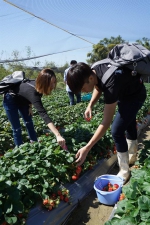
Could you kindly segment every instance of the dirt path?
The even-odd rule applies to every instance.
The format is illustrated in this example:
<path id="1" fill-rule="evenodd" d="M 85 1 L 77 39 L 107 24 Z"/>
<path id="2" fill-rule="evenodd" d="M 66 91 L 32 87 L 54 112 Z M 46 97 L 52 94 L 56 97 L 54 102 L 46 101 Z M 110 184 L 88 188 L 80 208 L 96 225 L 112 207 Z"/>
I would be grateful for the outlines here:
<path id="1" fill-rule="evenodd" d="M 113 206 L 107 206 L 100 203 L 97 198 L 95 190 L 93 189 L 89 195 L 83 200 L 73 212 L 68 221 L 66 224 L 67 225 L 104 225 L 105 222 L 109 219 L 113 209 Z M 148 128 L 143 129 L 143 130 L 139 136 L 138 139 L 139 144 L 139 148 L 142 148 L 142 142 L 145 140 L 150 140 L 150 126 L 146 127 Z M 117 165 L 110 171 L 110 174 L 117 174 L 119 169 Z"/>

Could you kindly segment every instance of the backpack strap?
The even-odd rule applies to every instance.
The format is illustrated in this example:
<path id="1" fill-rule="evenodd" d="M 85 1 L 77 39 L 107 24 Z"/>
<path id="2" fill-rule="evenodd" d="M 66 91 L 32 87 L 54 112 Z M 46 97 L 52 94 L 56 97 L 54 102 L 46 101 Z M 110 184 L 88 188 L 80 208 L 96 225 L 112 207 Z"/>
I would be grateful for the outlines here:
<path id="1" fill-rule="evenodd" d="M 25 82 L 30 86 L 32 86 L 35 90 L 35 86 L 29 83 L 29 82 Z"/>
<path id="2" fill-rule="evenodd" d="M 110 66 L 108 70 L 103 74 L 105 75 L 103 75 L 101 80 L 104 85 L 106 82 L 111 76 L 115 71 L 116 70 L 118 69 L 118 66 L 112 65 L 110 64 Z M 105 58 L 105 59 L 98 61 L 91 66 L 91 70 L 92 69 L 96 66 L 98 65 L 108 63 L 106 64 L 110 63 L 110 60 L 109 58 Z"/>
<path id="3" fill-rule="evenodd" d="M 104 74 L 101 80 L 104 85 L 106 82 L 111 76 L 118 68 L 117 66 L 112 66 L 112 64 L 109 68 Z"/>

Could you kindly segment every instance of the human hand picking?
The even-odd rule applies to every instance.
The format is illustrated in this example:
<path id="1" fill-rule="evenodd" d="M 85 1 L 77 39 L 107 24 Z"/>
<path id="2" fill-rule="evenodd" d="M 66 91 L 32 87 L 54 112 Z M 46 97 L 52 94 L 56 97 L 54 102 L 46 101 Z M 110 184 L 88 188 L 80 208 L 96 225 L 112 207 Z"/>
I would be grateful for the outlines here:
<path id="1" fill-rule="evenodd" d="M 92 111 L 91 107 L 87 107 L 87 108 L 84 114 L 84 117 L 86 121 L 90 121 L 92 117 Z"/>
<path id="2" fill-rule="evenodd" d="M 59 134 L 56 138 L 59 145 L 63 148 L 64 145 L 65 147 L 65 139 L 60 135 Z"/>
<path id="3" fill-rule="evenodd" d="M 77 158 L 75 162 L 77 163 L 77 167 L 78 166 L 82 165 L 86 158 L 88 153 L 88 151 L 85 145 L 84 147 L 79 150 L 78 151 L 76 155 L 76 159 Z"/>
<path id="4" fill-rule="evenodd" d="M 89 117 L 85 118 L 85 120 L 89 122 L 92 118 L 93 117 Z"/>
<path id="5" fill-rule="evenodd" d="M 58 144 L 63 148 L 64 145 L 65 147 L 66 142 L 64 138 L 60 135 L 56 137 Z"/>

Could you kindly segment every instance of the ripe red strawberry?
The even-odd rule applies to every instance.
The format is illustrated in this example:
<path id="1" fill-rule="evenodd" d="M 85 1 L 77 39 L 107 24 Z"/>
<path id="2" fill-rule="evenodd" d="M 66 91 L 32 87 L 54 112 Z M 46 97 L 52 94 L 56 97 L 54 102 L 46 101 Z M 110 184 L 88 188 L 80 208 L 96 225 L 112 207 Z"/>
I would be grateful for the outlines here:
<path id="1" fill-rule="evenodd" d="M 110 192 L 114 190 L 112 189 L 114 188 L 110 187 L 108 188 L 108 192 Z"/>
<path id="2" fill-rule="evenodd" d="M 7 222 L 5 221 L 1 224 L 3 225 L 7 225 Z"/>
<path id="3" fill-rule="evenodd" d="M 64 200 L 64 196 L 62 195 L 60 195 L 60 200 Z"/>
<path id="4" fill-rule="evenodd" d="M 23 216 L 22 212 L 21 214 L 20 212 L 17 216 L 20 218 L 24 217 Z"/>
<path id="5" fill-rule="evenodd" d="M 125 199 L 125 194 L 123 193 L 121 193 L 119 199 L 120 202 L 122 200 Z"/>
<path id="6" fill-rule="evenodd" d="M 108 186 L 105 186 L 105 188 L 104 186 L 102 190 L 104 191 L 108 191 Z"/>
<path id="7" fill-rule="evenodd" d="M 64 199 L 65 202 L 68 202 L 69 200 L 68 196 L 67 198 L 66 196 Z"/>
<path id="8" fill-rule="evenodd" d="M 92 118 L 93 117 L 87 117 L 86 120 L 87 121 L 89 122 Z"/>
<path id="9" fill-rule="evenodd" d="M 82 167 L 81 166 L 77 166 L 76 170 L 76 174 L 80 175 L 79 174 L 81 173 L 82 169 Z"/>
<path id="10" fill-rule="evenodd" d="M 59 189 L 57 192 L 57 193 L 59 196 L 63 194 L 62 193 Z"/>
<path id="11" fill-rule="evenodd" d="M 52 195 L 52 199 L 55 199 L 56 198 L 56 194 L 54 192 Z"/>
<path id="12" fill-rule="evenodd" d="M 113 149 L 113 153 L 116 154 L 117 153 L 117 149 L 115 145 L 114 145 Z"/>
<path id="13" fill-rule="evenodd" d="M 113 186 L 109 181 L 108 186 L 108 188 L 112 188 Z"/>
<path id="14" fill-rule="evenodd" d="M 44 199 L 43 201 L 43 205 L 49 204 L 48 203 L 48 199 Z"/>
<path id="15" fill-rule="evenodd" d="M 113 190 L 117 190 L 119 187 L 119 185 L 118 184 L 114 184 L 113 186 Z"/>
<path id="16" fill-rule="evenodd" d="M 76 175 L 76 174 L 72 176 L 72 180 L 77 180 L 79 178 L 78 175 Z"/>

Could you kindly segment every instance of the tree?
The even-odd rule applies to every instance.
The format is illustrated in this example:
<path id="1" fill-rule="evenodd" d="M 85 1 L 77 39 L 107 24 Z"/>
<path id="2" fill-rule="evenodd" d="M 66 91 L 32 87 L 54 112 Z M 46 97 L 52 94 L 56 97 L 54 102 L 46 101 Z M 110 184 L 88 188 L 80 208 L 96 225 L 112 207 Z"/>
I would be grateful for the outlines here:
<path id="1" fill-rule="evenodd" d="M 142 45 L 148 49 L 150 50 L 150 39 L 143 37 L 142 40 L 136 40 L 136 42 Z"/>
<path id="2" fill-rule="evenodd" d="M 65 63 L 65 65 L 60 67 L 55 65 L 55 64 L 54 62 L 50 62 L 46 61 L 43 68 L 50 68 L 54 71 L 57 78 L 57 88 L 59 89 L 63 89 L 65 88 L 64 77 L 64 73 L 65 69 L 69 67 L 69 64 L 67 63 Z"/>
<path id="3" fill-rule="evenodd" d="M 92 52 L 88 53 L 87 56 L 90 59 L 87 59 L 87 63 L 91 64 L 95 62 L 103 59 L 107 57 L 108 53 L 116 44 L 125 43 L 126 41 L 122 39 L 122 38 L 119 34 L 119 36 L 115 38 L 116 37 L 114 37 L 109 38 L 111 39 L 105 38 L 98 43 L 99 44 L 93 45 L 93 49 Z"/>
<path id="4" fill-rule="evenodd" d="M 95 62 L 103 59 L 106 58 L 109 52 L 115 45 L 123 43 L 129 43 L 126 41 L 119 35 L 119 36 L 115 38 L 116 37 L 111 37 L 110 39 L 106 38 L 105 37 L 102 41 L 101 39 L 98 44 L 93 45 L 93 51 L 87 54 L 88 60 L 87 58 L 87 63 L 91 64 Z M 143 37 L 142 40 L 139 39 L 135 41 L 148 49 L 150 50 L 150 40 L 149 38 Z"/>
<path id="5" fill-rule="evenodd" d="M 57 82 L 57 88 L 64 88 L 65 86 L 65 84 L 61 73 L 54 73 L 56 74 Z"/>
<path id="6" fill-rule="evenodd" d="M 7 75 L 13 73 L 15 71 L 24 71 L 26 73 L 26 77 L 28 78 L 35 79 L 37 76 L 37 71 L 34 70 L 34 68 L 38 67 L 40 65 L 40 61 L 34 59 L 30 60 L 31 59 L 24 61 L 22 61 L 20 59 L 25 58 L 30 58 L 34 56 L 34 53 L 32 52 L 30 47 L 28 45 L 26 48 L 26 56 L 24 57 L 23 58 L 18 50 L 16 50 L 12 51 L 11 55 L 14 61 L 13 62 L 5 63 L 4 62 L 5 67 L 8 72 Z M 29 61 L 33 66 L 28 66 Z M 17 61 L 19 60 L 21 61 Z"/>
<path id="7" fill-rule="evenodd" d="M 6 69 L 3 64 L 0 64 L 0 80 L 1 80 L 6 76 L 12 73 Z"/>

